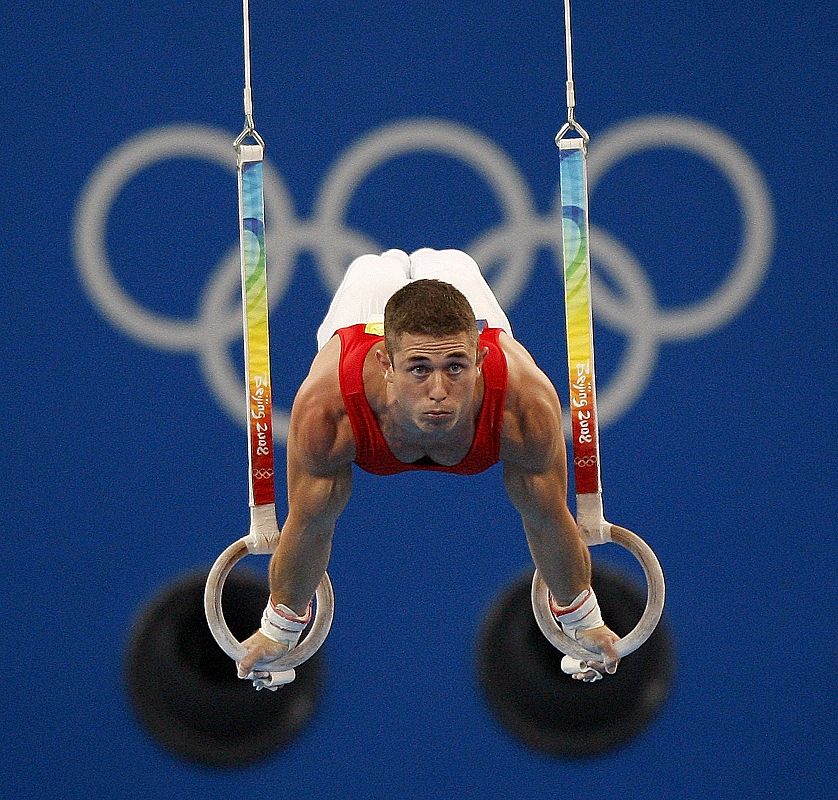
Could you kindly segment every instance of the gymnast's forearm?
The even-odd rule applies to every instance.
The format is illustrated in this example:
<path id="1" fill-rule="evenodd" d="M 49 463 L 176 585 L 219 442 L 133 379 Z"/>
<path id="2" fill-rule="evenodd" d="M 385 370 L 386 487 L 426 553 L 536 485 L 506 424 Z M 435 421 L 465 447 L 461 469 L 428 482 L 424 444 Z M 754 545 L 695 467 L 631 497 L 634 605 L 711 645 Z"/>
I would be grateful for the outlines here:
<path id="1" fill-rule="evenodd" d="M 334 529 L 334 523 L 300 525 L 290 518 L 283 527 L 278 545 L 271 559 L 269 574 L 271 598 L 276 605 L 283 604 L 300 616 L 304 616 L 311 600 L 328 566 Z"/>
<path id="2" fill-rule="evenodd" d="M 301 617 L 305 615 L 311 600 L 328 566 L 335 526 L 351 495 L 352 479 L 351 464 L 347 463 L 335 471 L 324 474 L 317 474 L 301 466 L 302 460 L 297 457 L 297 452 L 289 444 L 288 497 L 288 512 L 269 570 L 271 598 L 275 605 L 284 605 Z"/>
<path id="3" fill-rule="evenodd" d="M 524 518 L 524 526 L 530 551 L 536 566 L 550 589 L 551 594 L 559 605 L 569 605 L 580 592 L 590 586 L 591 578 L 590 554 L 579 534 L 575 521 L 567 508 L 563 507 L 548 518 Z"/>
<path id="4" fill-rule="evenodd" d="M 576 523 L 565 502 L 566 483 L 562 450 L 551 468 L 543 473 L 532 473 L 507 461 L 504 466 L 504 483 L 511 500 L 520 514 L 533 560 L 558 604 L 567 605 L 583 590 L 590 586 L 591 575 L 590 556 L 580 534 Z"/>

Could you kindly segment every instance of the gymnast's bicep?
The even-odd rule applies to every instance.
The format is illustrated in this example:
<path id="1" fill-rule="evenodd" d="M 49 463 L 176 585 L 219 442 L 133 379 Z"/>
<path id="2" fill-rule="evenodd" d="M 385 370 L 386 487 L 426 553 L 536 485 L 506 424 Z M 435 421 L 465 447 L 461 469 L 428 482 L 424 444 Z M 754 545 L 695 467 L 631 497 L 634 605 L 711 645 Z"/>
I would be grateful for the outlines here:
<path id="1" fill-rule="evenodd" d="M 343 407 L 332 402 L 328 392 L 324 392 L 322 386 L 303 384 L 293 405 L 287 443 L 288 513 L 312 522 L 316 519 L 333 524 L 345 507 L 351 494 L 352 482 L 351 466 L 353 451 L 347 439 L 345 414 L 341 413 Z"/>

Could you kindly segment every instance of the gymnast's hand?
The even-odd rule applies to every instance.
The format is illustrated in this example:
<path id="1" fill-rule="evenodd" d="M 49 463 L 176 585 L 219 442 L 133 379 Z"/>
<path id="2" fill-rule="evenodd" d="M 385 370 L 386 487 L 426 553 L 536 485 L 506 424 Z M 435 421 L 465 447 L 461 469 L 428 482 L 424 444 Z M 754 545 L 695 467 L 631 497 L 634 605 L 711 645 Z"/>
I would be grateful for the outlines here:
<path id="1" fill-rule="evenodd" d="M 593 654 L 601 655 L 601 659 L 588 659 L 581 661 L 570 656 L 564 656 L 561 663 L 562 670 L 577 680 L 585 682 L 593 682 L 602 678 L 604 673 L 612 674 L 616 672 L 619 660 L 615 645 L 620 638 L 604 624 L 598 602 L 594 590 L 589 587 L 581 592 L 569 606 L 565 607 L 557 605 L 550 594 L 549 600 L 551 612 L 565 633 Z"/>
<path id="2" fill-rule="evenodd" d="M 615 673 L 620 660 L 614 647 L 620 638 L 604 624 L 597 627 L 585 630 L 581 629 L 574 631 L 576 641 L 587 650 L 602 655 L 602 660 L 590 659 L 584 662 L 580 661 L 569 656 L 565 656 L 562 660 L 562 670 L 576 679 L 585 682 L 593 682 L 602 678 L 604 673 L 611 674 Z"/>
<path id="3" fill-rule="evenodd" d="M 246 652 L 238 664 L 238 677 L 252 680 L 256 690 L 267 688 L 273 690 L 295 680 L 295 670 L 269 671 L 270 662 L 285 655 L 296 646 L 305 627 L 311 619 L 312 614 L 310 603 L 305 615 L 299 616 L 290 608 L 282 604 L 275 604 L 270 598 L 263 614 L 260 629 L 243 642 Z"/>
<path id="4" fill-rule="evenodd" d="M 261 632 L 257 631 L 242 643 L 247 652 L 237 664 L 239 678 L 251 680 L 257 690 L 267 688 L 274 691 L 281 686 L 291 682 L 296 678 L 294 669 L 275 672 L 257 668 L 258 665 L 278 659 L 286 655 L 290 648 L 288 642 L 280 642 L 272 640 Z"/>

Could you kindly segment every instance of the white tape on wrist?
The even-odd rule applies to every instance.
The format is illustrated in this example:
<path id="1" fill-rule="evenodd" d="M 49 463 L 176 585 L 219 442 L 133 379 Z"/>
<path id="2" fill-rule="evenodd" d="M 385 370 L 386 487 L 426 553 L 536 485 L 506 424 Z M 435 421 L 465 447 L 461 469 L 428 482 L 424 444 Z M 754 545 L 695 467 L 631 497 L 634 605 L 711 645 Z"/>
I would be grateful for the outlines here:
<path id="1" fill-rule="evenodd" d="M 557 606 L 551 594 L 549 598 L 550 608 L 556 621 L 561 625 L 563 631 L 574 639 L 576 638 L 576 631 L 585 630 L 603 626 L 604 623 L 599 605 L 593 589 L 589 587 L 581 592 L 568 607 Z"/>
<path id="2" fill-rule="evenodd" d="M 289 650 L 296 646 L 303 631 L 311 619 L 312 614 L 311 603 L 304 617 L 297 616 L 290 608 L 282 604 L 275 605 L 270 599 L 263 613 L 260 628 L 261 633 L 273 641 L 287 644 Z"/>

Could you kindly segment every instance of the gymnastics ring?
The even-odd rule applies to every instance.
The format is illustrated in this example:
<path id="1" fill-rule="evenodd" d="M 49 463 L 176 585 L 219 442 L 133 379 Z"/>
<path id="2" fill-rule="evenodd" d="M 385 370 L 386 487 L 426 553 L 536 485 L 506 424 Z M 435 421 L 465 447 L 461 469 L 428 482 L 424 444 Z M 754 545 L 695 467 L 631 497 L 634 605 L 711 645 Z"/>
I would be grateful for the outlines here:
<path id="1" fill-rule="evenodd" d="M 208 575 L 204 595 L 204 608 L 209 628 L 214 638 L 223 651 L 238 664 L 247 651 L 231 632 L 225 620 L 222 607 L 222 593 L 225 580 L 237 562 L 250 553 L 247 536 L 231 544 L 216 560 Z M 313 622 L 307 636 L 285 656 L 271 661 L 259 662 L 256 669 L 278 672 L 293 669 L 312 657 L 324 642 L 329 632 L 334 617 L 334 594 L 329 575 L 325 573 L 316 591 L 316 608 Z"/>
<path id="2" fill-rule="evenodd" d="M 642 565 L 647 585 L 647 600 L 643 614 L 634 629 L 616 643 L 617 654 L 622 658 L 638 649 L 652 634 L 662 614 L 665 597 L 665 585 L 663 573 L 655 553 L 640 537 L 627 529 L 611 525 L 611 539 L 632 553 Z M 537 569 L 533 577 L 531 598 L 534 615 L 540 629 L 549 642 L 557 649 L 573 658 L 586 662 L 601 659 L 601 655 L 588 651 L 564 633 L 550 610 L 548 588 Z"/>

